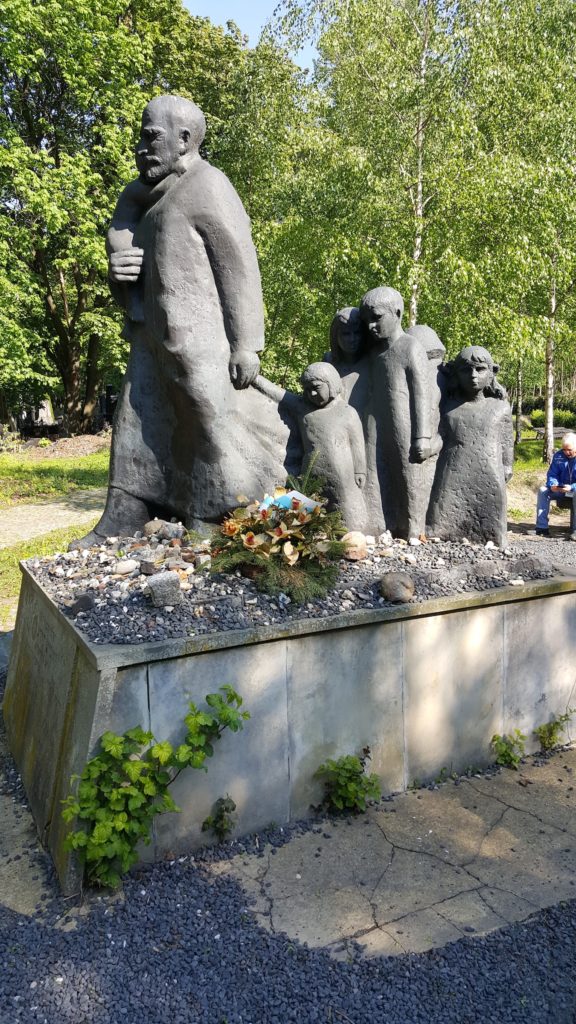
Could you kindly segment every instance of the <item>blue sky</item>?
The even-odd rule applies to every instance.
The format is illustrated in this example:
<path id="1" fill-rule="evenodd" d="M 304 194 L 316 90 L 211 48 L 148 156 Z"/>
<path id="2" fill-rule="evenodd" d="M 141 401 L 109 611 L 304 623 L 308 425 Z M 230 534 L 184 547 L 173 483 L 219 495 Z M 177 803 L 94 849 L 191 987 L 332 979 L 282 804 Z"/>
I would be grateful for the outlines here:
<path id="1" fill-rule="evenodd" d="M 228 20 L 234 21 L 238 26 L 243 34 L 247 35 L 251 46 L 256 46 L 261 30 L 276 8 L 278 0 L 253 0 L 249 3 L 244 0 L 184 0 L 185 5 L 193 15 L 210 18 L 214 24 L 224 26 Z M 295 55 L 295 61 L 303 67 L 311 67 L 315 51 L 313 47 L 307 47 Z"/>

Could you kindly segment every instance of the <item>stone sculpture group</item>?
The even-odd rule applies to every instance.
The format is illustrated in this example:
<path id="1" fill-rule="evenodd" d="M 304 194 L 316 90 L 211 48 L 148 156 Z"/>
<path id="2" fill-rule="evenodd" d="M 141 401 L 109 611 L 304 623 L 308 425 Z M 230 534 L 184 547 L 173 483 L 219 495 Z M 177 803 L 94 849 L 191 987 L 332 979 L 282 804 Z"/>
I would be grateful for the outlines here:
<path id="1" fill-rule="evenodd" d="M 204 115 L 194 103 L 176 96 L 160 96 L 145 107 L 135 161 L 140 175 L 120 195 L 107 239 L 112 293 L 125 312 L 125 334 L 132 348 L 115 418 L 108 497 L 104 515 L 84 545 L 112 535 L 133 534 L 154 516 L 176 517 L 192 529 L 216 522 L 237 505 L 240 493 L 258 498 L 314 462 L 314 473 L 325 478 L 329 502 L 340 507 L 347 528 L 378 535 L 385 529 L 406 539 L 430 532 L 441 538 L 504 542 L 506 530 L 505 484 L 512 468 L 512 421 L 506 394 L 496 380 L 497 366 L 483 347 L 466 347 L 455 360 L 443 365 L 444 347 L 433 330 L 421 324 L 402 330 L 403 301 L 397 290 L 383 286 L 367 292 L 357 306 L 339 310 L 330 328 L 330 352 L 303 371 L 301 396 L 284 390 L 260 375 L 259 353 L 264 346 L 264 316 L 260 277 L 248 216 L 228 179 L 199 155 L 205 131 Z"/>

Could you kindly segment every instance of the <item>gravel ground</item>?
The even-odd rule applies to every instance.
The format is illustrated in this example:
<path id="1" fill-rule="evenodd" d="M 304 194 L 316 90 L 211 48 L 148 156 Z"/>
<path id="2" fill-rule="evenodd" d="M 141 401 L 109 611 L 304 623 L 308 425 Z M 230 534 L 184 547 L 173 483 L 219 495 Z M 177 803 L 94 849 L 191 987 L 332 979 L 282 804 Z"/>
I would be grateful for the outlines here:
<path id="1" fill-rule="evenodd" d="M 233 879 L 211 875 L 206 866 L 185 858 L 140 872 L 126 882 L 122 901 L 93 897 L 73 928 L 66 930 L 61 925 L 74 924 L 64 900 L 52 899 L 31 919 L 6 910 L 0 911 L 0 1021 L 4 1024 L 119 1024 L 285 1024 L 289 1022 L 373 1024 L 575 1024 L 576 901 L 543 911 L 524 922 L 480 938 L 467 938 L 425 954 L 367 960 L 351 955 L 349 962 L 337 962 L 324 951 L 310 949 L 281 934 L 270 934 L 256 924 L 243 891 Z"/>
<path id="2" fill-rule="evenodd" d="M 542 911 L 527 920 L 481 938 L 468 937 L 429 953 L 366 960 L 352 947 L 348 962 L 338 961 L 322 950 L 311 949 L 282 934 L 271 934 L 256 923 L 245 893 L 234 879 L 210 871 L 210 863 L 244 850 L 264 856 L 264 851 L 286 843 L 295 833 L 312 828 L 323 843 L 323 827 L 311 822 L 264 834 L 143 869 L 127 879 L 121 897 L 88 894 L 79 914 L 58 894 L 47 856 L 38 854 L 38 873 L 45 878 L 45 890 L 33 918 L 0 907 L 0 1024 L 246 1024 L 338 1024 L 573 1024 L 576 1019 L 576 900 Z M 25 799 L 17 772 L 8 758 L 0 785 L 25 813 Z"/>
<path id="3" fill-rule="evenodd" d="M 202 571 L 198 563 L 206 560 L 206 546 L 170 534 L 178 531 L 177 524 L 165 524 L 165 539 L 156 535 L 112 539 L 100 546 L 27 562 L 29 569 L 57 603 L 93 643 L 136 643 L 290 622 L 295 619 L 321 618 L 352 610 L 392 607 L 380 594 L 379 583 L 384 574 L 394 571 L 408 572 L 414 584 L 413 602 L 521 584 L 528 580 L 551 578 L 576 567 L 576 545 L 561 538 L 512 540 L 505 550 L 462 542 L 429 542 L 414 545 L 384 537 L 368 549 L 370 555 L 361 562 L 341 561 L 338 585 L 323 598 L 314 600 L 303 606 L 296 606 L 284 595 L 273 597 L 260 593 L 252 582 L 237 574 L 224 576 Z M 149 586 L 160 574 L 177 576 L 176 598 L 154 608 L 149 595 Z"/>

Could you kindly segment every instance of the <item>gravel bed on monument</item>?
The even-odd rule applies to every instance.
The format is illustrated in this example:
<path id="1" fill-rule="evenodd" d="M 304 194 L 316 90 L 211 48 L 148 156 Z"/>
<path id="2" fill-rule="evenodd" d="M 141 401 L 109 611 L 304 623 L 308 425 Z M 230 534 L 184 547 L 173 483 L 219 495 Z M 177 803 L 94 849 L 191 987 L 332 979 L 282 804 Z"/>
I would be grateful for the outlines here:
<path id="1" fill-rule="evenodd" d="M 393 607 L 393 603 L 381 596 L 380 583 L 387 572 L 408 573 L 415 588 L 411 603 L 522 584 L 529 580 L 546 580 L 576 570 L 576 544 L 557 538 L 512 540 L 506 549 L 464 541 L 454 542 L 434 541 L 408 543 L 383 535 L 368 546 L 368 556 L 360 561 L 341 560 L 338 583 L 325 597 L 297 606 L 284 594 L 272 596 L 260 592 L 253 582 L 237 573 L 223 576 L 209 572 L 209 541 L 188 540 L 181 525 L 156 520 L 146 526 L 149 534 L 110 539 L 101 545 L 42 558 L 29 559 L 26 565 L 54 601 L 93 642 L 99 644 L 133 644 L 263 626 L 284 625 L 295 620 L 323 618 L 354 610 Z"/>

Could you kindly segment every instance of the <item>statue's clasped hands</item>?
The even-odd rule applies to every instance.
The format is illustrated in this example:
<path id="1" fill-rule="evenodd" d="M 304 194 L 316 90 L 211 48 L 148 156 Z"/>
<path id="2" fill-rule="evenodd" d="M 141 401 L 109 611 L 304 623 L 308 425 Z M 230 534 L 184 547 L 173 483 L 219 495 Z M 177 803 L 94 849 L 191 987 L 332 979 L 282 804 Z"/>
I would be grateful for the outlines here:
<path id="1" fill-rule="evenodd" d="M 241 350 L 232 354 L 229 365 L 230 378 L 234 387 L 238 390 L 246 388 L 253 382 L 258 374 L 260 367 L 260 361 L 257 353 L 247 350 Z"/>
<path id="2" fill-rule="evenodd" d="M 119 283 L 133 283 L 137 281 L 142 270 L 144 259 L 144 249 L 134 247 L 115 252 L 110 254 L 109 265 L 109 276 L 112 281 Z"/>

